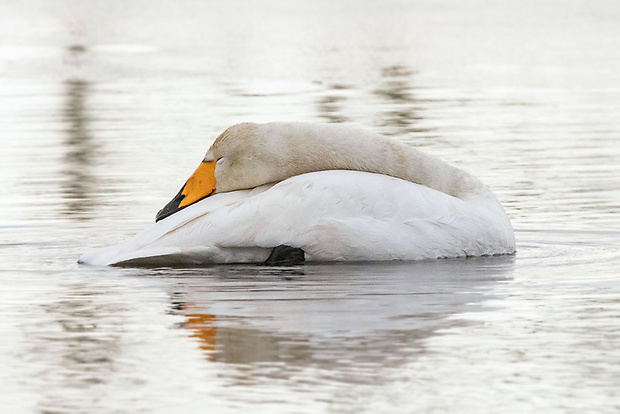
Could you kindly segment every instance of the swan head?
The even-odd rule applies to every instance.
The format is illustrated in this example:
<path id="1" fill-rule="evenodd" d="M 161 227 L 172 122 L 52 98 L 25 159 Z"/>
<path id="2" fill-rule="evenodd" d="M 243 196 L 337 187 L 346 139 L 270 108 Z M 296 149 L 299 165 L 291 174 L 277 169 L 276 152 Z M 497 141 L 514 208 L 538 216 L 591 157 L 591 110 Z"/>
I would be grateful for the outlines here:
<path id="1" fill-rule="evenodd" d="M 261 125 L 249 123 L 244 123 L 230 127 L 219 136 L 209 149 L 199 166 L 172 200 L 156 214 L 156 221 L 163 219 L 186 207 L 214 194 L 256 187 L 267 183 L 276 182 L 304 172 L 294 166 L 295 161 L 291 155 L 303 150 L 300 146 L 301 141 L 296 134 L 281 128 L 274 128 L 266 124 Z"/>

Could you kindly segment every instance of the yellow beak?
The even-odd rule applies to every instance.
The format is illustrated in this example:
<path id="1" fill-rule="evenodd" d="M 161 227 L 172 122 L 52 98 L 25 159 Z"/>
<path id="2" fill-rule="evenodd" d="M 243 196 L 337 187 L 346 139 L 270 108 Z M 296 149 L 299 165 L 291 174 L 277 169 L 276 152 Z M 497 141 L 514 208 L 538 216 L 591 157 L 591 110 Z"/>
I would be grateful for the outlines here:
<path id="1" fill-rule="evenodd" d="M 214 173 L 215 169 L 215 161 L 207 162 L 203 161 L 174 198 L 156 214 L 156 221 L 163 219 L 179 211 L 184 208 L 201 200 L 215 193 L 216 185 L 216 181 Z"/>

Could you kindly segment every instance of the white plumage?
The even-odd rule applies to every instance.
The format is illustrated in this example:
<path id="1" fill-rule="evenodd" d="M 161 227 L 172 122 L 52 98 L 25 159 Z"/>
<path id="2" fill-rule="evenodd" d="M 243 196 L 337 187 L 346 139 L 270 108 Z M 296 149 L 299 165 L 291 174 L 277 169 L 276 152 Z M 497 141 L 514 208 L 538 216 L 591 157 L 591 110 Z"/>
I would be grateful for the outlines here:
<path id="1" fill-rule="evenodd" d="M 268 128 L 260 133 L 263 138 L 275 129 L 287 136 L 301 128 L 305 131 L 319 131 L 323 147 L 326 140 L 334 140 L 334 161 L 330 161 L 324 171 L 306 172 L 299 164 L 303 158 L 296 154 L 294 170 L 301 172 L 277 182 L 245 190 L 220 191 L 173 214 L 124 243 L 85 254 L 80 260 L 85 263 L 100 265 L 143 263 L 155 265 L 209 263 L 262 262 L 268 257 L 273 247 L 283 244 L 303 249 L 307 261 L 413 260 L 514 253 L 515 249 L 513 230 L 501 206 L 488 190 L 474 178 L 414 149 L 404 149 L 405 164 L 411 151 L 439 170 L 435 176 L 441 176 L 453 193 L 464 197 L 460 198 L 412 181 L 420 181 L 416 176 L 409 181 L 384 174 L 393 167 L 385 164 L 382 173 L 331 169 L 333 164 L 337 167 L 341 142 L 338 135 L 343 132 L 360 136 L 391 146 L 395 143 L 382 137 L 339 126 L 316 127 L 311 124 L 265 124 Z M 282 175 L 292 150 L 314 151 L 312 137 L 304 136 L 304 146 L 293 138 L 294 145 L 273 145 L 268 157 L 282 156 L 277 174 Z M 345 149 L 343 157 L 364 164 L 357 158 L 370 157 L 380 164 L 392 158 L 358 149 Z M 227 153 L 214 143 L 204 160 L 226 158 Z M 218 184 L 227 180 L 216 166 L 215 174 Z M 252 144 L 244 141 L 245 151 L 253 151 Z M 267 167 L 250 159 L 243 163 Z M 410 147 L 397 143 L 397 150 Z M 436 179 L 434 187 L 445 185 Z M 421 176 L 434 173 L 425 170 Z M 235 174 L 230 167 L 226 174 Z"/>

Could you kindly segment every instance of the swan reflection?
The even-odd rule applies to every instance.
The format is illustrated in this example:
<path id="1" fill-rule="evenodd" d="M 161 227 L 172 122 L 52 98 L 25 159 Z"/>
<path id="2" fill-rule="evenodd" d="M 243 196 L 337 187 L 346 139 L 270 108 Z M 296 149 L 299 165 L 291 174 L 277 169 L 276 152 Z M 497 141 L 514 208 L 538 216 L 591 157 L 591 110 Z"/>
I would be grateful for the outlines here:
<path id="1" fill-rule="evenodd" d="M 318 369 L 338 380 L 345 381 L 354 370 L 357 381 L 374 381 L 378 370 L 394 368 L 410 361 L 425 352 L 425 340 L 443 329 L 461 324 L 452 315 L 477 309 L 495 284 L 511 278 L 514 257 L 487 257 L 483 258 L 411 263 L 308 265 L 302 267 L 304 273 L 285 278 L 277 269 L 248 266 L 220 266 L 185 271 L 172 277 L 173 301 L 186 321 L 182 325 L 189 337 L 194 339 L 208 361 L 243 366 L 247 369 L 264 371 L 266 367 L 279 367 L 269 375 L 288 376 L 300 369 Z M 230 369 L 226 375 L 236 375 Z"/>

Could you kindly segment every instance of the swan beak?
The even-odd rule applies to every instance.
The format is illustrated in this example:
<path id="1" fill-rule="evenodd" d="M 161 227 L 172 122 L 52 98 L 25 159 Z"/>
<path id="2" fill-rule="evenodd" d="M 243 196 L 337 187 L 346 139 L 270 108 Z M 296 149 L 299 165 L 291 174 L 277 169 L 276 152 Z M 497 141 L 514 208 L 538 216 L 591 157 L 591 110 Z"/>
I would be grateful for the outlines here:
<path id="1" fill-rule="evenodd" d="M 203 161 L 174 198 L 156 214 L 156 222 L 169 216 L 196 202 L 201 200 L 215 193 L 216 185 L 216 181 L 214 173 L 215 169 L 215 162 L 212 161 L 208 162 Z"/>

